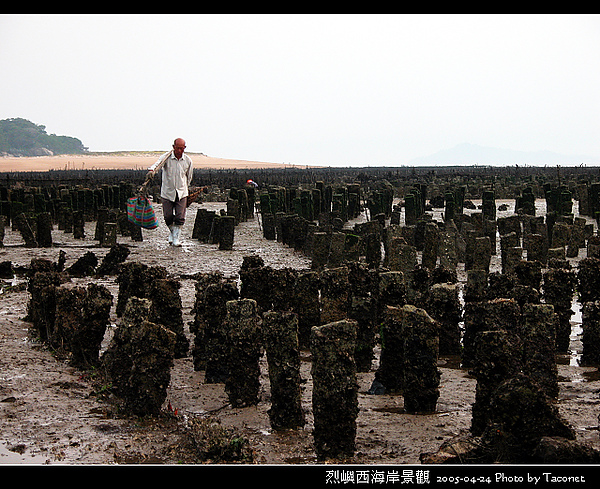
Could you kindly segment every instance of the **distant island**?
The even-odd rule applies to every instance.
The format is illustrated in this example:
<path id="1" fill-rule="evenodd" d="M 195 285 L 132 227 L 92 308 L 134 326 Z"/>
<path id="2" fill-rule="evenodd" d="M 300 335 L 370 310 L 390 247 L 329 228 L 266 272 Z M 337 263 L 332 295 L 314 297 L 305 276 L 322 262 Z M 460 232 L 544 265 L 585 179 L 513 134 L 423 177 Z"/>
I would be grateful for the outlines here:
<path id="1" fill-rule="evenodd" d="M 45 126 L 36 124 L 23 118 L 11 118 L 0 120 L 0 156 L 48 156 L 66 154 L 79 154 L 86 153 L 88 148 L 83 145 L 82 141 L 74 137 L 68 136 L 58 136 L 54 134 L 47 134 Z"/>

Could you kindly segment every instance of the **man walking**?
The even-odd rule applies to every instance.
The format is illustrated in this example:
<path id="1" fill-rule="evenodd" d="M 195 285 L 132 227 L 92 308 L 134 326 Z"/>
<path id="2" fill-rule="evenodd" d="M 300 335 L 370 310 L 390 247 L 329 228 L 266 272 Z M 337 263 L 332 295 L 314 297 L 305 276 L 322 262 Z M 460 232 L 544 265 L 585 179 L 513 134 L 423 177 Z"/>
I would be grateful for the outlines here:
<path id="1" fill-rule="evenodd" d="M 161 198 L 165 222 L 171 231 L 168 240 L 173 246 L 181 246 L 181 229 L 185 221 L 188 194 L 193 175 L 193 164 L 191 158 L 185 152 L 186 144 L 183 139 L 179 138 L 174 141 L 173 150 L 165 154 L 149 168 L 148 177 L 152 178 L 162 168 Z"/>

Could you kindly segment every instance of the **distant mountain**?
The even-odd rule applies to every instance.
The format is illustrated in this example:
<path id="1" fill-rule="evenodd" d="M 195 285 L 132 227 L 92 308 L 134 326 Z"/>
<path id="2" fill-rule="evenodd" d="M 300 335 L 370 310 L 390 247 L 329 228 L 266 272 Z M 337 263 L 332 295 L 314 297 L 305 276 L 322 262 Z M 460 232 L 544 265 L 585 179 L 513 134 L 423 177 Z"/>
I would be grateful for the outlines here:
<path id="1" fill-rule="evenodd" d="M 79 139 L 68 136 L 59 136 L 52 134 L 50 135 L 46 133 L 45 126 L 36 124 L 25 119 L 19 118 L 8 119 L 0 120 L 0 154 L 15 156 L 40 156 L 58 154 L 77 154 L 86 152 L 87 150 Z"/>
<path id="2" fill-rule="evenodd" d="M 563 155 L 547 151 L 529 152 L 487 147 L 466 143 L 462 143 L 450 149 L 440 151 L 431 155 L 414 159 L 408 163 L 408 166 L 431 166 L 442 165 L 446 166 L 483 165 L 499 166 L 532 165 L 538 166 L 545 165 L 551 166 L 558 165 L 565 165 L 596 164 L 600 163 L 600 158 L 577 155 Z"/>

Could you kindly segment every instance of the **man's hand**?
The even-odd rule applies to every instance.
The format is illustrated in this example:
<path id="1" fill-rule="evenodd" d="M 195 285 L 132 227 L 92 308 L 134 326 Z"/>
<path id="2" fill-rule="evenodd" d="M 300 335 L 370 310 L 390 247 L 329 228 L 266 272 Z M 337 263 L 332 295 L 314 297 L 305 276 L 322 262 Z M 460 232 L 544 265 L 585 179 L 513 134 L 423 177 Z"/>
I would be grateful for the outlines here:
<path id="1" fill-rule="evenodd" d="M 146 175 L 145 180 L 148 181 L 152 179 L 153 179 L 155 174 L 153 170 L 149 170 L 147 174 Z"/>

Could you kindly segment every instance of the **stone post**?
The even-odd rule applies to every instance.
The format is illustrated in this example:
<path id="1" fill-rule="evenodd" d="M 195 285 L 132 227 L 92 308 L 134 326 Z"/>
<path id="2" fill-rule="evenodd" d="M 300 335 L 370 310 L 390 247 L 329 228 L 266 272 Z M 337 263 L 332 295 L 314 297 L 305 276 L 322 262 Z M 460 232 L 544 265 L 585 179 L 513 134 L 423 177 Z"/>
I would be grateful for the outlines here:
<path id="1" fill-rule="evenodd" d="M 417 265 L 417 252 L 416 247 L 411 245 L 405 244 L 399 244 L 398 249 L 397 266 L 390 266 L 390 270 L 395 271 L 402 271 L 405 275 L 412 271 Z"/>
<path id="2" fill-rule="evenodd" d="M 509 249 L 520 246 L 519 239 L 516 233 L 514 231 L 501 236 L 500 239 L 501 255 L 501 259 L 502 273 L 506 274 L 509 267 L 508 258 Z"/>
<path id="3" fill-rule="evenodd" d="M 405 305 L 403 309 L 402 329 L 404 338 L 404 379 L 403 383 L 404 393 L 404 408 L 407 413 L 430 413 L 435 411 L 439 393 L 440 372 L 437 368 L 439 345 L 439 324 L 429 316 L 425 310 L 417 308 L 412 305 Z"/>
<path id="4" fill-rule="evenodd" d="M 41 212 L 37 217 L 37 234 L 36 232 L 37 242 L 39 247 L 52 247 L 52 218 L 50 212 Z"/>
<path id="5" fill-rule="evenodd" d="M 473 269 L 480 269 L 489 272 L 489 268 L 491 260 L 492 251 L 491 250 L 491 244 L 490 240 L 488 236 L 484 236 L 482 237 L 475 237 L 473 245 L 473 249 L 472 266 Z"/>
<path id="6" fill-rule="evenodd" d="M 453 284 L 444 283 L 442 284 L 434 284 L 431 289 L 426 309 L 430 316 L 439 323 L 439 355 L 459 355 L 461 350 L 460 333 L 459 324 L 462 318 L 462 310 L 459 298 L 457 285 Z"/>
<path id="7" fill-rule="evenodd" d="M 381 241 L 379 233 L 369 232 L 361 236 L 365 247 L 365 256 L 366 262 L 370 268 L 378 269 L 380 265 L 382 257 L 381 246 Z"/>
<path id="8" fill-rule="evenodd" d="M 73 237 L 76 239 L 83 239 L 85 236 L 84 226 L 85 222 L 84 216 L 84 212 L 80 210 L 73 212 Z"/>
<path id="9" fill-rule="evenodd" d="M 493 190 L 484 190 L 482 194 L 482 210 L 484 218 L 491 220 L 496 220 L 495 194 Z"/>
<path id="10" fill-rule="evenodd" d="M 502 266 L 503 273 L 507 275 L 514 275 L 516 266 L 522 259 L 522 255 L 523 249 L 520 247 L 510 247 L 505 250 L 504 259 Z"/>
<path id="11" fill-rule="evenodd" d="M 467 273 L 467 281 L 464 293 L 464 302 L 479 302 L 485 300 L 487 294 L 488 278 L 488 273 L 484 270 L 469 270 Z"/>
<path id="12" fill-rule="evenodd" d="M 226 302 L 227 313 L 224 326 L 227 337 L 227 344 L 229 348 L 228 359 L 228 374 L 225 381 L 225 389 L 232 407 L 245 407 L 257 404 L 260 386 L 260 370 L 259 361 L 261 353 L 261 322 L 257 307 L 256 301 L 249 299 L 242 299 Z"/>
<path id="13" fill-rule="evenodd" d="M 74 337 L 81 324 L 86 292 L 84 287 L 78 286 L 66 288 L 59 286 L 56 290 L 56 304 L 55 327 L 52 335 L 49 339 L 49 343 L 55 351 L 64 358 L 68 355 L 71 350 L 71 345 Z"/>
<path id="14" fill-rule="evenodd" d="M 38 246 L 34 231 L 33 231 L 25 213 L 20 213 L 13 217 L 13 225 L 20 233 L 22 237 L 25 242 L 25 246 L 29 248 L 34 248 Z"/>
<path id="15" fill-rule="evenodd" d="M 327 265 L 329 258 L 330 239 L 328 234 L 324 232 L 315 232 L 313 236 L 312 251 L 312 261 L 311 268 L 314 270 L 321 270 Z"/>
<path id="16" fill-rule="evenodd" d="M 566 256 L 572 258 L 577 257 L 579 253 L 579 249 L 585 247 L 585 230 L 586 222 L 585 218 L 581 217 L 575 217 L 569 238 L 569 240 L 566 249 Z"/>
<path id="17" fill-rule="evenodd" d="M 179 291 L 181 285 L 178 280 L 170 278 L 154 280 L 150 286 L 150 296 L 152 303 L 149 320 L 153 322 L 164 326 L 175 334 L 177 339 L 174 354 L 176 358 L 183 358 L 188 355 L 189 347 L 189 341 L 184 332 L 184 328 L 182 310 L 182 303 Z"/>
<path id="18" fill-rule="evenodd" d="M 350 305 L 350 285 L 348 279 L 348 267 L 340 267 L 336 268 L 323 270 L 321 274 L 321 321 L 325 324 L 347 318 Z"/>
<path id="19" fill-rule="evenodd" d="M 71 342 L 71 351 L 72 355 L 70 363 L 79 368 L 87 368 L 96 367 L 100 365 L 99 356 L 102 342 L 104 338 L 106 330 L 110 322 L 110 312 L 113 302 L 113 297 L 109 290 L 105 287 L 91 282 L 87 287 L 81 318 L 82 322 L 74 332 Z"/>
<path id="20" fill-rule="evenodd" d="M 600 301 L 594 301 L 592 302 L 586 302 L 582 304 L 582 321 L 583 335 L 582 339 L 583 345 L 581 364 L 588 366 L 600 366 Z"/>
<path id="21" fill-rule="evenodd" d="M 570 239 L 571 231 L 572 226 L 564 222 L 559 222 L 554 223 L 552 230 L 551 237 L 551 242 L 550 246 L 553 248 L 567 248 Z"/>
<path id="22" fill-rule="evenodd" d="M 555 358 L 556 346 L 555 340 L 556 318 L 553 306 L 548 304 L 524 304 L 522 310 L 522 323 L 520 335 L 523 345 L 524 354 L 523 359 L 523 372 L 536 382 L 549 397 L 556 399 L 559 392 L 557 367 Z"/>
<path id="23" fill-rule="evenodd" d="M 477 380 L 475 401 L 472 407 L 471 433 L 477 437 L 484 432 L 490 416 L 489 407 L 493 394 L 501 383 L 519 373 L 522 365 L 522 350 L 520 341 L 517 335 L 502 329 L 486 330 L 478 333 L 475 347 L 476 347 L 472 371 Z"/>
<path id="24" fill-rule="evenodd" d="M 557 352 L 562 353 L 567 352 L 569 347 L 571 330 L 570 318 L 573 314 L 571 307 L 577 277 L 574 271 L 561 268 L 549 268 L 543 275 L 543 296 L 545 304 L 550 304 L 554 306 L 554 310 L 558 317 L 558 322 L 556 332 L 556 344 Z"/>
<path id="25" fill-rule="evenodd" d="M 402 307 L 386 306 L 382 316 L 381 335 L 381 349 L 379 366 L 375 374 L 374 386 L 372 388 L 371 393 L 402 393 L 404 382 L 404 340 L 402 330 L 402 321 L 403 311 Z"/>
<path id="26" fill-rule="evenodd" d="M 30 329 L 31 336 L 38 337 L 43 341 L 48 341 L 52 336 L 55 325 L 56 299 L 56 290 L 63 280 L 58 272 L 52 271 L 37 271 L 29 278 L 27 287 L 30 297 L 27 307 L 27 314 L 25 320 L 33 324 Z"/>
<path id="27" fill-rule="evenodd" d="M 373 297 L 360 297 L 352 296 L 351 301 L 350 318 L 357 322 L 357 337 L 355 355 L 355 359 L 357 368 L 357 372 L 366 372 L 370 371 L 374 356 L 374 349 L 378 324 L 377 317 L 377 300 Z"/>
<path id="28" fill-rule="evenodd" d="M 314 419 L 313 435 L 317 459 L 321 461 L 332 458 L 338 459 L 353 456 L 355 450 L 356 420 L 358 413 L 358 389 L 354 356 L 356 337 L 356 321 L 342 320 L 312 328 L 311 339 L 313 391 L 312 400 Z"/>
<path id="29" fill-rule="evenodd" d="M 475 302 L 469 302 L 465 303 L 464 312 L 464 323 L 465 331 L 463 337 L 463 355 L 462 362 L 465 367 L 472 367 L 475 360 L 477 334 L 483 331 L 492 330 L 506 330 L 517 336 L 520 319 L 520 309 L 518 303 L 513 299 L 505 299 L 501 298 L 489 301 Z"/>
<path id="30" fill-rule="evenodd" d="M 204 309 L 204 296 L 206 288 L 211 284 L 218 283 L 225 280 L 220 272 L 205 272 L 196 275 L 195 290 L 195 300 L 191 313 L 193 316 L 193 321 L 189 323 L 189 331 L 194 337 L 191 351 L 193 360 L 194 370 L 196 371 L 205 370 L 206 366 L 207 353 L 206 348 L 205 333 L 207 321 L 205 317 L 207 312 Z M 240 297 L 236 296 L 231 298 L 233 299 Z"/>
<path id="31" fill-rule="evenodd" d="M 218 241 L 220 250 L 232 250 L 234 242 L 234 236 L 236 221 L 236 217 L 228 215 L 226 216 L 221 216 L 221 230 Z"/>
<path id="32" fill-rule="evenodd" d="M 202 303 L 203 317 L 205 323 L 204 332 L 204 351 L 206 352 L 205 383 L 224 383 L 227 379 L 229 367 L 228 363 L 229 353 L 227 342 L 227 331 L 225 323 L 227 312 L 227 302 L 239 299 L 239 293 L 235 284 L 227 281 L 208 285 L 205 290 Z"/>
<path id="33" fill-rule="evenodd" d="M 600 258 L 594 258 L 588 257 L 583 259 L 579 262 L 577 276 L 577 288 L 579 295 L 579 299 L 581 303 L 596 301 L 600 300 Z"/>
<path id="34" fill-rule="evenodd" d="M 301 404 L 300 356 L 298 338 L 298 319 L 295 313 L 270 311 L 263 314 L 263 335 L 268 365 L 271 394 L 271 407 L 268 413 L 272 428 L 276 430 L 301 428 L 305 423 L 305 419 Z"/>
<path id="35" fill-rule="evenodd" d="M 435 268 L 437 263 L 440 234 L 437 224 L 433 222 L 428 222 L 425 227 L 424 240 L 424 246 L 422 256 L 422 265 L 431 271 Z"/>
<path id="36" fill-rule="evenodd" d="M 101 358 L 103 369 L 108 381 L 112 382 L 114 391 L 122 400 L 125 411 L 139 416 L 159 414 L 163 403 L 167 395 L 176 337 L 174 333 L 161 325 L 154 324 L 147 320 L 151 305 L 151 300 L 131 297 L 128 301 L 119 326 L 108 348 Z"/>
<path id="37" fill-rule="evenodd" d="M 152 281 L 157 279 L 166 278 L 167 274 L 166 268 L 160 266 L 154 267 L 148 267 L 147 265 L 134 261 L 124 263 L 121 267 L 116 280 L 119 287 L 117 299 L 116 312 L 117 317 L 121 317 L 126 307 L 128 300 L 133 296 L 141 298 L 149 298 L 150 285 Z"/>
<path id="38" fill-rule="evenodd" d="M 546 265 L 548 257 L 548 248 L 547 239 L 543 235 L 535 233 L 527 235 L 527 246 L 526 244 L 527 260 L 530 261 L 539 261 L 542 265 Z"/>
<path id="39" fill-rule="evenodd" d="M 306 271 L 299 273 L 296 279 L 293 311 L 298 315 L 298 334 L 300 347 L 304 348 L 308 348 L 310 344 L 311 327 L 322 324 L 321 318 L 320 295 L 320 280 L 319 273 L 315 271 Z"/>
<path id="40" fill-rule="evenodd" d="M 399 271 L 394 272 L 384 272 L 379 274 L 379 278 L 376 295 L 378 303 L 378 309 L 377 318 L 380 319 L 384 316 L 386 306 L 391 306 L 398 307 L 406 304 L 407 296 L 407 289 L 403 273 Z"/>
<path id="41" fill-rule="evenodd" d="M 206 209 L 199 208 L 196 213 L 192 235 L 192 238 L 201 241 L 199 242 L 207 243 L 209 239 L 213 221 L 215 217 L 216 213 L 215 211 L 210 211 Z"/>
<path id="42" fill-rule="evenodd" d="M 109 248 L 115 246 L 117 243 L 117 224 L 113 222 L 105 222 L 103 228 L 103 232 L 100 243 L 101 247 L 107 247 Z"/>
<path id="43" fill-rule="evenodd" d="M 456 243 L 456 234 L 453 232 L 445 231 L 440 233 L 439 253 L 440 261 L 440 266 L 449 270 L 455 270 L 458 263 L 458 253 Z"/>
<path id="44" fill-rule="evenodd" d="M 129 247 L 121 244 L 115 244 L 104 257 L 96 271 L 96 276 L 101 277 L 107 275 L 118 275 L 120 265 L 125 262 L 130 253 Z"/>

